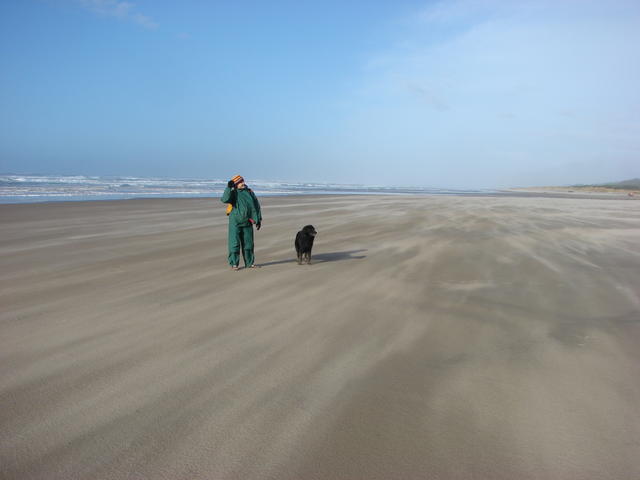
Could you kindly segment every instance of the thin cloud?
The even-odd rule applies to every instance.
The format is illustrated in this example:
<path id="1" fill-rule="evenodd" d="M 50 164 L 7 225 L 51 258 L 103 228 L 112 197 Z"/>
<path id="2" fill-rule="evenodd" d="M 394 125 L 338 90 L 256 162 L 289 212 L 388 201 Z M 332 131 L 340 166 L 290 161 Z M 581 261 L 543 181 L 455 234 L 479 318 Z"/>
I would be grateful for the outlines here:
<path id="1" fill-rule="evenodd" d="M 406 85 L 406 89 L 412 94 L 419 98 L 429 106 L 438 111 L 445 111 L 449 109 L 449 105 L 445 102 L 429 88 L 419 84 L 411 83 Z"/>
<path id="2" fill-rule="evenodd" d="M 640 150 L 640 133 L 637 113 L 640 100 L 637 87 L 640 70 L 636 46 L 640 37 L 637 29 L 638 3 L 615 3 L 616 9 L 595 0 L 556 2 L 549 0 L 522 0 L 507 3 L 496 0 L 452 0 L 435 3 L 394 25 L 399 29 L 387 48 L 372 52 L 365 63 L 353 98 L 351 115 L 344 123 L 366 155 L 384 159 L 385 153 L 401 159 L 404 170 L 423 171 L 423 159 L 429 159 L 431 169 L 420 181 L 425 182 L 441 171 L 442 184 L 458 181 L 450 167 L 455 164 L 464 166 L 470 185 L 486 183 L 524 184 L 578 182 L 576 170 L 556 167 L 577 161 L 607 162 L 598 170 L 592 168 L 592 177 L 620 177 L 609 165 L 623 164 Z"/>
<path id="3" fill-rule="evenodd" d="M 80 4 L 86 9 L 102 16 L 115 18 L 130 21 L 148 29 L 156 29 L 159 25 L 150 17 L 142 14 L 135 11 L 135 4 L 130 2 L 117 0 L 78 0 Z"/>
<path id="4" fill-rule="evenodd" d="M 496 1 L 488 0 L 454 0 L 452 1 L 441 1 L 430 5 L 417 15 L 417 19 L 422 22 L 430 24 L 448 24 L 454 22 L 467 21 L 479 15 L 489 13 L 495 6 Z"/>

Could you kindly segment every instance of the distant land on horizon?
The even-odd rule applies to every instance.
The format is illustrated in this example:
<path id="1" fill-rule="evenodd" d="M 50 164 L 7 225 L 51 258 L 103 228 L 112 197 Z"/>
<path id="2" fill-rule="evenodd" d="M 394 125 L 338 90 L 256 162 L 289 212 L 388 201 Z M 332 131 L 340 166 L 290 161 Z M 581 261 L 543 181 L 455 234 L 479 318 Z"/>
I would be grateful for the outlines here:
<path id="1" fill-rule="evenodd" d="M 635 194 L 640 195 L 640 178 L 635 178 L 616 182 L 609 182 L 597 184 L 578 184 L 562 186 L 552 186 L 536 187 L 517 189 L 518 190 L 534 190 L 560 192 L 564 192 L 601 193 L 628 193 L 630 196 Z"/>
<path id="2" fill-rule="evenodd" d="M 599 184 L 588 185 L 584 184 L 574 185 L 572 187 L 583 188 L 581 187 L 596 188 L 605 188 L 623 190 L 640 190 L 640 178 L 632 178 L 634 179 L 625 180 L 617 182 L 611 182 Z"/>
<path id="3" fill-rule="evenodd" d="M 635 178 L 616 182 L 609 182 L 597 184 L 579 184 L 559 186 L 518 187 L 509 190 L 536 192 L 571 193 L 623 194 L 631 196 L 640 195 L 640 178 Z"/>

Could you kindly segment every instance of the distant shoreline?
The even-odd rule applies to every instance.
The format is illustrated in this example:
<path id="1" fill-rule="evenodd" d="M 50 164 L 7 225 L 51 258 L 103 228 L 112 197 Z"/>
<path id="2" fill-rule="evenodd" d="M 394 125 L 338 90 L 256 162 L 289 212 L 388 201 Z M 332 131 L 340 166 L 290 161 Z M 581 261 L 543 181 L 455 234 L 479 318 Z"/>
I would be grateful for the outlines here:
<path id="1" fill-rule="evenodd" d="M 640 190 L 636 189 L 616 188 L 593 186 L 542 186 L 540 187 L 519 187 L 502 190 L 507 192 L 528 193 L 548 193 L 575 194 L 586 194 L 604 196 L 622 196 L 626 197 L 633 196 L 640 196 Z"/>
<path id="2" fill-rule="evenodd" d="M 215 180 L 180 178 L 126 177 L 110 177 L 23 175 L 0 175 L 0 203 L 38 203 L 64 201 L 77 201 L 114 200 L 138 198 L 193 198 L 221 196 L 227 184 L 226 180 Z M 489 190 L 447 189 L 413 186 L 404 186 L 392 187 L 376 185 L 338 184 L 327 183 L 270 181 L 252 179 L 248 184 L 259 196 L 316 195 L 347 194 L 351 195 L 376 194 L 384 195 L 413 194 L 448 194 L 489 193 Z"/>
<path id="3" fill-rule="evenodd" d="M 389 198 L 400 197 L 499 197 L 526 198 L 549 198 L 583 200 L 640 200 L 640 192 L 635 191 L 632 196 L 628 195 L 628 191 L 617 190 L 604 192 L 564 187 L 540 187 L 538 188 L 516 188 L 482 192 L 438 193 L 390 193 L 370 192 L 348 193 L 300 193 L 280 194 L 255 192 L 261 198 L 311 198 L 352 197 L 356 196 L 367 197 L 385 197 Z M 193 201 L 217 201 L 221 196 L 214 194 L 207 196 L 137 196 L 113 198 L 45 198 L 28 201 L 8 201 L 0 197 L 0 208 L 8 206 L 23 205 L 77 205 L 98 203 L 103 204 L 110 204 L 114 202 L 140 202 Z"/>
<path id="4" fill-rule="evenodd" d="M 0 175 L 0 204 L 28 204 L 94 202 L 129 200 L 143 198 L 152 199 L 187 198 L 220 198 L 228 182 L 217 179 L 130 177 L 106 177 L 35 175 Z M 600 198 L 605 199 L 640 198 L 640 191 L 597 186 L 563 187 L 553 186 L 495 189 L 462 189 L 408 186 L 392 186 L 270 181 L 252 179 L 249 184 L 259 197 L 355 195 L 360 196 L 430 196 L 489 197 L 494 196 L 528 197 L 533 196 L 563 198 Z"/>

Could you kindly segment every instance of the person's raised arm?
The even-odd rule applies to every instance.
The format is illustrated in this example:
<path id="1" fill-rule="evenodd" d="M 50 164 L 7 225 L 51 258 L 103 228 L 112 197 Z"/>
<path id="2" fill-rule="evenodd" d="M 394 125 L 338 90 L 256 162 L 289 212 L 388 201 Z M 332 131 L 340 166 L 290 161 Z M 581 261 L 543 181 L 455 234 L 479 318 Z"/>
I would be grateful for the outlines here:
<path id="1" fill-rule="evenodd" d="M 221 198 L 221 203 L 228 203 L 234 205 L 236 201 L 237 190 L 235 188 L 234 182 L 230 180 L 227 185 L 223 194 Z"/>

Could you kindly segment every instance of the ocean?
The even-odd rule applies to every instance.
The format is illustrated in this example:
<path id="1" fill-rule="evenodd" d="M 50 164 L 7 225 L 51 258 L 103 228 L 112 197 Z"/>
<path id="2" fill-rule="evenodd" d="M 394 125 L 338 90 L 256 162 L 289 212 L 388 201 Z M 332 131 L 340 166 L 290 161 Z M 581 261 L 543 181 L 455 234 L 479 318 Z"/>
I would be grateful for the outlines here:
<path id="1" fill-rule="evenodd" d="M 11 175 L 0 175 L 0 203 L 31 203 L 61 201 L 117 200 L 137 198 L 201 198 L 221 196 L 228 180 L 214 179 L 178 178 L 129 177 L 34 175 Z M 462 190 L 413 187 L 284 182 L 255 180 L 246 182 L 259 196 L 271 196 L 321 194 L 373 194 L 404 195 L 408 194 L 447 195 L 491 194 L 492 190 Z"/>

